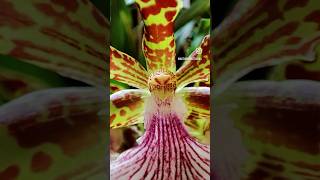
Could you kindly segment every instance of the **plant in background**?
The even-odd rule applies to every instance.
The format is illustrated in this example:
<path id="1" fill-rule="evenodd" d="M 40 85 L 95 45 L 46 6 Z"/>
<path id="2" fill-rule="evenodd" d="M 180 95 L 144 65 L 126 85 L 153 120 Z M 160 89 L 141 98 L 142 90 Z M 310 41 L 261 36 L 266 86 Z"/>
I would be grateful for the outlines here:
<path id="1" fill-rule="evenodd" d="M 144 122 L 145 132 L 138 140 L 138 145 L 120 154 L 118 158 L 111 163 L 111 179 L 136 179 L 141 178 L 150 179 L 154 178 L 165 179 L 208 179 L 210 175 L 210 147 L 200 143 L 190 135 L 184 124 L 186 117 L 193 117 L 186 120 L 186 124 L 190 121 L 204 120 L 208 130 L 209 122 L 209 87 L 184 87 L 193 82 L 209 81 L 210 71 L 210 46 L 209 35 L 203 39 L 199 48 L 190 55 L 189 60 L 176 71 L 176 58 L 174 33 L 174 21 L 181 7 L 181 0 L 172 0 L 163 2 L 159 0 L 146 2 L 138 0 L 136 1 L 144 22 L 144 32 L 142 46 L 147 65 L 147 72 L 137 60 L 126 54 L 110 46 L 110 79 L 138 88 L 118 91 L 110 96 L 110 128 L 117 128 L 124 127 Z"/>
<path id="2" fill-rule="evenodd" d="M 239 0 L 229 14 L 213 32 L 212 43 L 213 58 L 215 62 L 214 80 L 215 84 L 215 90 L 212 96 L 215 100 L 214 105 L 215 123 L 213 127 L 214 131 L 214 165 L 216 179 L 319 179 L 319 164 L 320 160 L 319 141 L 319 123 L 320 115 L 319 92 L 320 84 L 316 76 L 315 71 L 319 72 L 320 10 L 320 1 L 316 0 Z M 281 63 L 288 63 L 292 65 L 286 72 Z M 297 60 L 305 61 L 304 68 L 297 66 Z"/>
<path id="3" fill-rule="evenodd" d="M 4 102 L 0 108 L 0 179 L 106 179 L 105 162 L 106 146 L 106 118 L 98 117 L 98 112 L 106 109 L 106 97 L 105 93 L 107 64 L 106 43 L 108 39 L 109 24 L 106 17 L 89 0 L 77 1 L 37 0 L 26 1 L 22 0 L 0 0 L 0 97 Z"/>

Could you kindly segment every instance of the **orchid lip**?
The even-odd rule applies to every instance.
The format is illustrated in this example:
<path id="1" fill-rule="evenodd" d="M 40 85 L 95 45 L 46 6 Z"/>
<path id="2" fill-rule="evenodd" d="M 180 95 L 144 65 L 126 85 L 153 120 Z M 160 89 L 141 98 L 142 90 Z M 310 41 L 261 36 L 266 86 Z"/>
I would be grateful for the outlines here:
<path id="1" fill-rule="evenodd" d="M 178 108 L 184 110 L 182 102 L 178 97 L 172 99 L 170 107 L 168 111 L 164 111 L 166 105 L 154 106 L 153 98 L 149 99 L 145 119 L 145 125 L 146 131 L 139 141 L 138 146 L 132 148 L 121 154 L 117 160 L 113 162 L 111 170 L 111 179 L 183 179 L 209 179 L 210 173 L 210 151 L 209 146 L 198 143 L 194 138 L 192 138 L 184 126 L 182 119 L 183 112 L 176 111 Z"/>

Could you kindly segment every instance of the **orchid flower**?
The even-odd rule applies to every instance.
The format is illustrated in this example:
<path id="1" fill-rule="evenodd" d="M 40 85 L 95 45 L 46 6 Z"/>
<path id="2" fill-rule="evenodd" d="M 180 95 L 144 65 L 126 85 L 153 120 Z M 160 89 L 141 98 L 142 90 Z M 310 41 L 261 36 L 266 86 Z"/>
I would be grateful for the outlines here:
<path id="1" fill-rule="evenodd" d="M 123 127 L 143 122 L 146 131 L 138 141 L 138 145 L 120 154 L 118 158 L 111 163 L 111 179 L 209 179 L 210 173 L 210 150 L 209 146 L 198 142 L 195 138 L 191 136 L 184 124 L 188 112 L 209 123 L 209 87 L 196 87 L 186 88 L 185 86 L 191 83 L 209 80 L 210 70 L 210 64 L 209 35 L 204 38 L 199 48 L 191 54 L 189 61 L 176 71 L 176 60 L 174 32 L 174 21 L 181 7 L 181 0 L 168 0 L 164 2 L 159 0 L 151 1 L 136 0 L 145 25 L 142 46 L 147 65 L 147 70 L 133 58 L 111 46 L 110 51 L 110 78 L 137 88 L 119 91 L 111 95 L 110 124 L 111 128 Z"/>

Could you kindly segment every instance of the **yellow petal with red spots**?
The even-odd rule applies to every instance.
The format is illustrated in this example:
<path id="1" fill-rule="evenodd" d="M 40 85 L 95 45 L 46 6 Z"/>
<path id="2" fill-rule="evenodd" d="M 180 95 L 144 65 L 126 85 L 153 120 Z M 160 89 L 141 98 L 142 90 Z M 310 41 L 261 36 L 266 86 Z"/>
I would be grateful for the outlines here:
<path id="1" fill-rule="evenodd" d="M 13 1 L 9 0 L 0 0 L 1 7 L 0 12 L 0 54 L 9 55 L 21 60 L 52 70 L 60 74 L 92 85 L 103 86 L 106 79 L 105 76 L 106 71 L 107 57 L 105 49 L 105 45 L 108 39 L 107 33 L 109 24 L 106 19 L 89 0 L 78 1 L 46 0 L 17 0 Z"/>
<path id="2" fill-rule="evenodd" d="M 142 65 L 136 60 L 130 56 L 124 53 L 119 51 L 113 47 L 111 45 L 110 48 L 110 79 L 118 81 L 140 89 L 146 89 L 147 87 L 148 76 L 146 71 Z"/>
<path id="3" fill-rule="evenodd" d="M 145 99 L 149 94 L 144 90 L 132 89 L 128 89 L 130 90 L 122 90 L 115 93 L 110 96 L 110 128 L 117 128 L 124 127 L 132 125 L 139 123 L 143 123 Z"/>
<path id="4" fill-rule="evenodd" d="M 188 88 L 183 88 L 179 93 L 180 96 L 182 96 L 185 103 L 187 107 L 187 117 L 185 121 L 185 124 L 188 128 L 190 133 L 201 141 L 205 143 L 209 143 L 210 141 L 210 88 L 208 87 L 186 87 Z"/>
<path id="5" fill-rule="evenodd" d="M 254 0 L 250 1 L 240 0 L 235 6 L 228 17 L 217 27 L 213 33 L 212 46 L 215 63 L 215 81 L 218 85 L 215 90 L 215 93 L 219 94 L 234 82 L 255 69 L 267 66 L 271 66 L 290 61 L 299 60 L 305 60 L 309 61 L 315 59 L 315 53 L 314 46 L 320 42 L 320 33 L 319 29 L 320 25 L 320 0 L 268 0 L 264 1 L 258 0 Z"/>
<path id="6" fill-rule="evenodd" d="M 174 27 L 174 21 L 182 5 L 182 1 L 178 0 L 136 0 L 145 25 L 144 29 L 143 42 L 143 51 L 146 58 L 148 71 L 153 72 L 164 68 L 173 72 L 177 71 L 176 70 L 175 58 L 176 54 L 175 50 Z"/>
<path id="7" fill-rule="evenodd" d="M 104 109 L 106 104 L 105 100 L 105 93 L 99 89 L 93 88 L 78 88 L 62 88 L 46 90 L 34 92 L 16 99 L 0 107 L 0 140 L 1 144 L 0 179 L 49 179 L 80 179 L 85 179 L 89 176 L 100 176 L 104 174 L 105 170 L 105 161 L 101 159 L 105 154 L 105 146 L 106 138 L 102 138 L 102 132 L 107 127 L 107 123 L 100 118 L 97 113 L 100 109 Z"/>
<path id="8" fill-rule="evenodd" d="M 257 174 L 262 174 L 262 177 L 274 178 L 281 177 L 287 179 L 318 179 L 320 170 L 319 162 L 320 158 L 319 143 L 320 93 L 320 85 L 319 81 L 301 80 L 272 81 L 258 80 L 255 81 L 242 81 L 234 84 L 222 94 L 223 98 L 215 97 L 219 104 L 216 109 L 217 113 L 216 115 L 218 120 L 215 124 L 215 134 L 218 140 L 216 148 L 216 152 L 224 158 L 221 164 L 217 164 L 217 174 L 224 179 L 231 179 L 230 174 L 236 173 L 231 177 L 237 179 L 247 179 Z"/>
<path id="9" fill-rule="evenodd" d="M 200 47 L 195 50 L 188 58 L 186 63 L 184 63 L 182 67 L 176 72 L 177 80 L 177 85 L 178 89 L 180 89 L 187 85 L 191 83 L 198 82 L 208 82 L 210 77 L 210 60 L 211 56 L 210 45 L 210 36 L 205 36 L 201 43 Z"/>

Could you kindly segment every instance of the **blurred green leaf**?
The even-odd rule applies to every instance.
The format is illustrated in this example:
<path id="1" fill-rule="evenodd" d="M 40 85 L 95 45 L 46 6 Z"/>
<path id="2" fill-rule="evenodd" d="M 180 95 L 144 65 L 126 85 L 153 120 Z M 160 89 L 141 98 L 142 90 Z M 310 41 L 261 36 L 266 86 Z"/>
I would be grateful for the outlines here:
<path id="1" fill-rule="evenodd" d="M 176 44 L 177 44 L 176 46 L 178 51 L 185 46 L 189 44 L 189 42 L 188 40 L 191 35 L 196 22 L 193 20 L 191 21 L 186 24 L 181 28 L 175 32 Z"/>
<path id="2" fill-rule="evenodd" d="M 186 54 L 189 55 L 198 47 L 204 37 L 204 36 L 209 34 L 210 26 L 210 19 L 206 18 L 202 18 L 198 23 L 196 28 L 194 28 L 192 33 L 193 39 L 189 47 L 186 51 Z"/>
<path id="3" fill-rule="evenodd" d="M 132 21 L 129 7 L 125 4 L 124 0 L 112 0 L 111 3 L 111 35 L 111 45 L 115 47 L 123 52 L 125 52 L 136 58 L 137 54 L 135 50 L 135 43 L 134 43 L 136 39 L 135 33 L 133 29 L 133 25 Z"/>
<path id="4" fill-rule="evenodd" d="M 175 28 L 178 29 L 196 17 L 198 17 L 208 12 L 210 8 L 210 1 L 208 0 L 198 0 L 194 2 L 193 2 L 190 7 L 189 9 L 182 10 L 178 16 L 175 22 Z"/>

